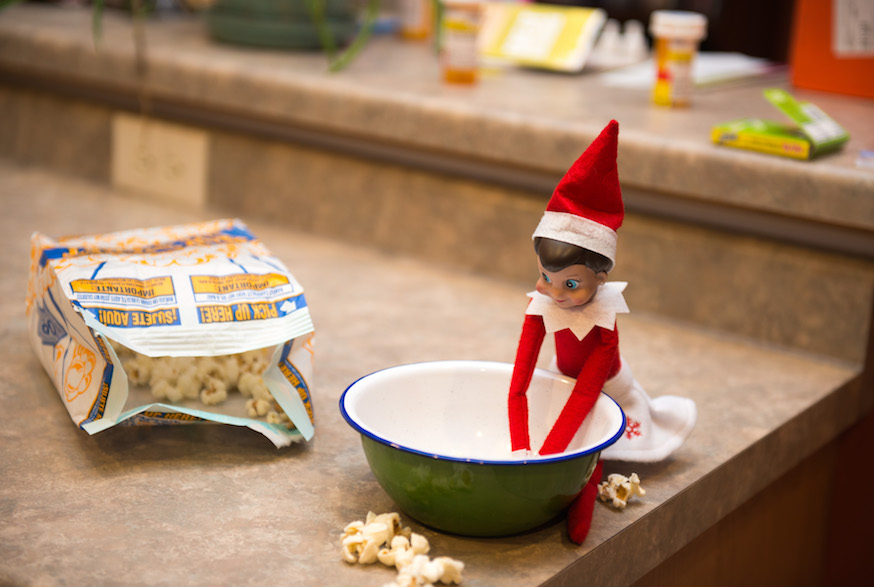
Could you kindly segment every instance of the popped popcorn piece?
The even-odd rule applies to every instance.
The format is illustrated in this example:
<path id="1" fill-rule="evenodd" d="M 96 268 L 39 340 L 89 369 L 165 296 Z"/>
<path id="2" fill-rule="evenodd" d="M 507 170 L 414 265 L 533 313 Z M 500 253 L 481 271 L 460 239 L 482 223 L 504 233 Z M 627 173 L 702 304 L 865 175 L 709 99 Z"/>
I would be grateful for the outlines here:
<path id="1" fill-rule="evenodd" d="M 636 473 L 632 473 L 630 477 L 626 477 L 620 474 L 612 474 L 608 475 L 607 480 L 598 485 L 599 498 L 604 502 L 611 501 L 611 505 L 618 509 L 624 509 L 630 499 L 636 495 L 642 497 L 645 495 L 645 491 L 640 485 L 640 479 Z"/>
<path id="2" fill-rule="evenodd" d="M 349 563 L 369 564 L 378 561 L 387 566 L 394 566 L 399 571 L 394 581 L 385 587 L 407 587 L 430 586 L 439 581 L 444 584 L 459 584 L 462 580 L 463 563 L 445 556 L 432 559 L 427 554 L 430 550 L 430 545 L 426 537 L 411 531 L 409 527 L 402 527 L 399 514 L 395 513 L 377 515 L 369 511 L 364 522 L 360 521 L 353 522 L 347 525 L 341 538 L 343 559 Z M 374 553 L 373 548 L 377 543 L 379 549 Z"/>
<path id="3" fill-rule="evenodd" d="M 152 358 L 142 355 L 136 355 L 122 362 L 123 366 L 129 378 L 130 382 L 136 385 L 144 385 L 150 382 L 152 370 Z"/>
<path id="4" fill-rule="evenodd" d="M 149 384 L 154 388 L 158 382 L 163 381 L 169 383 L 175 380 L 177 376 L 173 371 L 169 362 L 161 359 L 154 359 L 152 362 L 149 381 Z"/>
<path id="5" fill-rule="evenodd" d="M 413 554 L 409 541 L 405 536 L 397 535 L 391 541 L 389 548 L 383 548 L 378 552 L 377 557 L 380 562 L 387 566 L 394 566 L 399 565 L 401 557 L 412 559 Z"/>
<path id="6" fill-rule="evenodd" d="M 170 359 L 178 373 L 184 372 L 184 371 L 197 364 L 198 358 L 194 357 L 170 357 Z"/>
<path id="7" fill-rule="evenodd" d="M 152 360 L 152 367 L 150 379 L 151 385 L 155 385 L 156 381 L 166 380 L 170 383 L 175 385 L 176 381 L 181 373 L 194 364 L 194 358 L 190 357 L 159 357 Z"/>
<path id="8" fill-rule="evenodd" d="M 263 400 L 249 399 L 246 403 L 247 413 L 250 418 L 266 416 L 270 411 L 272 406 L 270 402 Z"/>
<path id="9" fill-rule="evenodd" d="M 402 531 L 400 518 L 399 514 L 394 512 L 381 514 L 378 515 L 371 511 L 366 516 L 365 521 L 365 525 L 375 522 L 383 523 L 390 527 L 393 534 Z"/>
<path id="10" fill-rule="evenodd" d="M 182 390 L 177 386 L 171 384 L 166 385 L 166 398 L 169 402 L 174 403 L 181 402 L 184 398 Z"/>
<path id="11" fill-rule="evenodd" d="M 222 367 L 225 377 L 224 381 L 229 388 L 236 387 L 241 373 L 239 364 L 236 358 L 232 356 L 222 358 Z"/>
<path id="12" fill-rule="evenodd" d="M 161 379 L 151 386 L 151 392 L 153 396 L 157 399 L 167 399 L 173 392 L 173 385 L 167 380 Z"/>
<path id="13" fill-rule="evenodd" d="M 341 540 L 343 557 L 346 562 L 351 563 L 357 563 L 359 555 L 359 547 L 363 542 L 363 535 L 362 531 L 364 526 L 363 522 L 359 521 L 355 521 L 347 525 L 344 529 L 344 533 Z"/>
<path id="14" fill-rule="evenodd" d="M 430 550 L 430 545 L 427 539 L 423 536 L 419 534 L 412 533 L 410 540 L 410 546 L 412 550 L 415 554 L 427 554 Z"/>
<path id="15" fill-rule="evenodd" d="M 442 568 L 438 565 L 433 563 L 427 555 L 419 554 L 421 555 L 415 555 L 409 563 L 399 569 L 397 581 L 404 585 L 432 585 L 440 579 L 442 572 Z"/>
<path id="16" fill-rule="evenodd" d="M 203 383 L 206 383 L 213 379 L 222 381 L 222 383 L 225 383 L 225 374 L 222 366 L 214 357 L 205 357 L 197 362 L 196 370 L 198 379 Z"/>
<path id="17" fill-rule="evenodd" d="M 394 514 L 368 515 L 363 532 L 367 536 L 379 541 L 379 546 L 390 542 L 400 527 L 399 514 L 393 513 Z"/>
<path id="18" fill-rule="evenodd" d="M 264 349 L 244 352 L 235 356 L 239 365 L 241 372 L 246 372 L 260 374 L 267 368 L 269 360 Z"/>
<path id="19" fill-rule="evenodd" d="M 346 526 L 342 542 L 344 553 L 344 559 L 348 562 L 363 564 L 368 564 L 378 561 L 377 556 L 380 549 L 385 542 L 387 533 L 391 531 L 389 526 L 382 522 L 371 522 L 364 524 L 360 522 L 354 522 Z"/>
<path id="20" fill-rule="evenodd" d="M 446 556 L 442 556 L 434 559 L 434 563 L 440 566 L 441 570 L 440 578 L 440 582 L 444 584 L 460 584 L 462 581 L 462 574 L 464 567 L 464 563 Z"/>
<path id="21" fill-rule="evenodd" d="M 206 405 L 216 405 L 224 402 L 227 398 L 227 388 L 223 381 L 211 377 L 205 384 L 200 393 L 200 400 Z"/>
<path id="22" fill-rule="evenodd" d="M 449 557 L 438 557 L 432 560 L 426 555 L 420 554 L 414 556 L 410 562 L 404 566 L 399 568 L 399 572 L 395 581 L 385 587 L 432 586 L 438 582 L 445 584 L 460 584 L 462 580 L 463 563 Z"/>
<path id="23" fill-rule="evenodd" d="M 376 562 L 379 548 L 377 541 L 362 534 L 357 551 L 357 562 L 360 564 L 370 564 Z"/>
<path id="24" fill-rule="evenodd" d="M 350 562 L 357 562 L 361 564 L 369 564 L 378 560 L 378 553 L 386 543 L 390 543 L 400 530 L 400 518 L 397 513 L 393 513 L 377 515 L 369 511 L 364 522 L 359 521 L 348 524 L 344 530 L 342 541 L 344 552 L 344 559 Z"/>
<path id="25" fill-rule="evenodd" d="M 199 397 L 202 385 L 197 373 L 197 367 L 192 365 L 179 375 L 177 382 L 177 386 L 185 399 L 196 399 Z"/>
<path id="26" fill-rule="evenodd" d="M 412 533 L 409 538 L 399 533 L 392 538 L 389 548 L 384 548 L 380 550 L 377 556 L 378 560 L 387 566 L 395 566 L 400 569 L 411 562 L 416 555 L 427 554 L 430 549 L 430 545 L 425 537 L 419 534 Z"/>
<path id="27" fill-rule="evenodd" d="M 272 395 L 263 379 L 262 375 L 247 371 L 244 371 L 240 376 L 237 385 L 239 391 L 245 396 L 268 401 L 272 399 Z"/>
<path id="28" fill-rule="evenodd" d="M 266 415 L 266 421 L 271 424 L 283 424 L 287 425 L 291 423 L 290 419 L 287 414 L 282 411 L 278 412 L 274 410 L 269 410 Z M 255 400 L 258 401 L 263 401 L 261 400 Z"/>

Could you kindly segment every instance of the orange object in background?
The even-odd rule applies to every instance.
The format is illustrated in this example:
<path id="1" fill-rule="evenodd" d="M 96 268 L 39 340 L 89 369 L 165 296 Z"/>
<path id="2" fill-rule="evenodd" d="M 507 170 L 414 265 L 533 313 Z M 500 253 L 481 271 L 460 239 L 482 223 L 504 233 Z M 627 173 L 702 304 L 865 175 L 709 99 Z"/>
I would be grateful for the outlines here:
<path id="1" fill-rule="evenodd" d="M 400 0 L 398 7 L 400 15 L 400 21 L 399 32 L 402 38 L 408 40 L 420 41 L 428 39 L 432 34 L 434 26 L 434 13 L 432 0 Z"/>
<path id="2" fill-rule="evenodd" d="M 441 58 L 444 80 L 451 83 L 470 84 L 477 82 L 479 62 L 478 37 L 482 18 L 482 6 L 480 0 L 443 0 L 443 17 L 441 21 Z"/>
<path id="3" fill-rule="evenodd" d="M 802 88 L 874 98 L 874 39 L 871 32 L 872 5 L 871 0 L 796 0 L 796 5 L 790 55 L 791 78 L 793 85 Z"/>

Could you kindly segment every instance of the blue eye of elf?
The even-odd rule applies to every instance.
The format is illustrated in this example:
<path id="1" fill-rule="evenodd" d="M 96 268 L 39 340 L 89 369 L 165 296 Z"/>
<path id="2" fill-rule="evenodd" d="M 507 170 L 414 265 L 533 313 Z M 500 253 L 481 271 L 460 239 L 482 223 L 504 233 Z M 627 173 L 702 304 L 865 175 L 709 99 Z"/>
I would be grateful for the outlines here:
<path id="1" fill-rule="evenodd" d="M 549 277 L 544 273 L 541 273 L 542 278 L 544 279 L 546 283 L 551 283 L 551 281 Z"/>
<path id="2" fill-rule="evenodd" d="M 579 286 L 579 281 L 575 280 L 570 280 L 570 279 L 565 281 L 565 287 L 572 290 L 577 289 Z"/>

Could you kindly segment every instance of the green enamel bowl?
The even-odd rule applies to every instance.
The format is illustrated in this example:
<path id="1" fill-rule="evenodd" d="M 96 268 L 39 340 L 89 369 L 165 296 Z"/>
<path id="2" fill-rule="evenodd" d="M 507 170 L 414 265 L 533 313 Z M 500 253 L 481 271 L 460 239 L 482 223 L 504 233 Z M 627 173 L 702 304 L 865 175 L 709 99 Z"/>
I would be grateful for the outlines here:
<path id="1" fill-rule="evenodd" d="M 434 529 L 465 536 L 492 537 L 516 534 L 537 528 L 562 515 L 590 477 L 602 450 L 617 441 L 625 427 L 625 416 L 615 401 L 603 394 L 565 452 L 546 456 L 524 451 L 513 452 L 510 446 L 507 397 L 513 364 L 476 361 L 437 361 L 392 367 L 363 377 L 344 390 L 339 407 L 346 422 L 360 433 L 365 457 L 378 483 L 405 514 Z M 536 370 L 529 389 L 529 432 L 533 448 L 539 448 L 570 394 L 576 380 L 548 371 Z"/>

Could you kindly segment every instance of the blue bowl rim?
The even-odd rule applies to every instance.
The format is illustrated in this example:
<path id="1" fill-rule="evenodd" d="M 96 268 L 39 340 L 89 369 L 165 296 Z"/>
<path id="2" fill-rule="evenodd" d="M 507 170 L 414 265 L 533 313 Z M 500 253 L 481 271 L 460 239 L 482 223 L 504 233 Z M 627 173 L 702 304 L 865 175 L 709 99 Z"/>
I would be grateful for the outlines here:
<path id="1" fill-rule="evenodd" d="M 587 450 L 568 453 L 559 453 L 554 456 L 539 456 L 535 459 L 529 460 L 508 460 L 466 459 L 422 451 L 398 444 L 381 437 L 363 428 L 350 416 L 345 407 L 345 399 L 350 390 L 361 380 L 381 372 L 402 367 L 443 363 L 485 364 L 490 365 L 512 365 L 508 363 L 493 361 L 465 360 L 437 360 L 412 363 L 388 367 L 374 371 L 359 378 L 346 387 L 339 400 L 339 407 L 344 420 L 354 429 L 362 435 L 380 444 L 408 453 L 426 457 L 433 460 L 486 465 L 508 466 L 523 465 L 534 465 L 554 463 L 578 459 L 585 456 L 600 452 L 615 443 L 625 431 L 627 423 L 624 411 L 612 397 L 602 391 L 602 395 L 610 400 L 619 410 L 622 420 L 621 425 L 613 436 L 604 442 Z M 535 371 L 551 374 L 556 374 L 555 372 L 539 369 Z"/>

